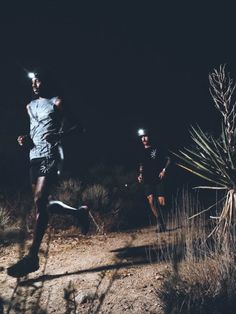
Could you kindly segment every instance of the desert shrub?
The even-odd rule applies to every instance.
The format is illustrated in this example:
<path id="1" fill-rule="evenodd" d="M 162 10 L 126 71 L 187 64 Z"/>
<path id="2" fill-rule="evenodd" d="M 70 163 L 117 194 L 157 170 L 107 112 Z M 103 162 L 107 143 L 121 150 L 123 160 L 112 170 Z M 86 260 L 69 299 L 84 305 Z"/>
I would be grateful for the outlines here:
<path id="1" fill-rule="evenodd" d="M 87 187 L 84 191 L 82 195 L 83 203 L 88 205 L 90 209 L 92 218 L 97 231 L 102 232 L 113 231 L 118 229 L 118 218 L 120 210 L 124 206 L 123 201 L 120 195 L 114 189 L 109 191 L 108 188 L 100 184 L 94 184 Z"/>
<path id="2" fill-rule="evenodd" d="M 0 207 L 0 229 L 2 229 L 6 228 L 8 224 L 10 221 L 10 215 L 9 211 L 5 208 L 4 207 Z"/>
<path id="3" fill-rule="evenodd" d="M 90 169 L 88 174 L 83 182 L 76 178 L 62 180 L 51 192 L 51 198 L 62 201 L 66 204 L 76 208 L 83 204 L 88 205 L 92 216 L 95 220 L 99 228 L 97 228 L 95 223 L 91 225 L 91 230 L 104 232 L 113 231 L 135 227 L 143 224 L 147 215 L 145 206 L 147 205 L 140 186 L 136 181 L 136 174 L 125 169 L 121 166 L 113 166 L 99 165 Z M 28 232 L 33 230 L 35 219 L 35 213 L 32 195 L 29 187 L 16 190 L 5 191 L 0 200 L 0 206 L 4 207 L 9 212 L 10 218 L 10 224 L 23 228 Z M 69 215 L 53 215 L 50 222 L 54 229 L 67 229 L 75 224 L 75 219 Z"/>
<path id="4" fill-rule="evenodd" d="M 159 291 L 159 295 L 164 304 L 165 313 L 213 313 L 217 314 L 230 313 L 235 313 L 236 299 L 236 271 L 233 257 L 218 252 L 199 261 L 193 260 L 186 260 L 182 261 L 178 268 L 178 272 L 172 270 L 168 274 L 167 278 Z"/>
<path id="5" fill-rule="evenodd" d="M 15 191 L 3 190 L 0 202 L 0 245 L 8 245 L 14 242 L 22 242 L 26 236 L 30 235 L 29 231 L 33 228 L 34 220 L 32 208 L 32 202 L 28 195 L 26 190 L 23 189 L 19 191 Z"/>
<path id="6" fill-rule="evenodd" d="M 208 184 L 200 187 L 203 189 L 212 190 L 220 190 L 225 191 L 225 199 L 218 218 L 211 233 L 217 233 L 222 242 L 227 241 L 227 237 L 231 236 L 231 232 L 235 227 L 236 176 L 235 175 L 235 151 L 236 137 L 235 131 L 236 113 L 235 93 L 236 84 L 235 80 L 231 78 L 230 73 L 226 73 L 225 65 L 221 65 L 219 69 L 215 69 L 209 74 L 210 92 L 216 108 L 221 116 L 221 132 L 218 137 L 212 136 L 207 132 L 203 131 L 200 126 L 191 127 L 190 132 L 193 147 L 180 149 L 179 152 L 174 154 L 179 160 L 178 165 L 189 172 L 205 180 Z"/>
<path id="7" fill-rule="evenodd" d="M 172 219 L 173 226 L 178 226 L 181 218 L 182 227 L 177 230 L 174 242 L 166 252 L 164 258 L 171 266 L 166 274 L 166 278 L 157 293 L 163 304 L 165 313 L 188 313 L 192 314 L 203 313 L 213 313 L 217 314 L 226 313 L 235 313 L 236 299 L 236 285 L 235 246 L 231 236 L 224 243 L 224 247 L 222 247 L 222 242 L 217 235 L 209 237 L 212 228 L 206 221 L 204 215 L 194 217 L 194 212 L 199 212 L 199 201 L 185 191 L 181 194 L 182 198 L 177 205 L 180 206 L 175 210 L 176 215 Z M 188 219 L 192 216 L 194 218 Z"/>
<path id="8" fill-rule="evenodd" d="M 0 202 L 0 207 L 5 209 L 9 217 L 8 224 L 17 227 L 22 227 L 22 224 L 28 230 L 33 229 L 34 219 L 35 213 L 33 204 L 31 192 L 28 188 L 23 186 L 16 190 L 3 190 L 2 195 Z"/>
<path id="9" fill-rule="evenodd" d="M 136 177 L 134 172 L 127 171 L 123 166 L 108 166 L 100 164 L 92 168 L 91 168 L 87 177 L 87 186 L 82 194 L 83 203 L 86 203 L 89 207 L 93 216 L 96 221 L 98 226 L 97 229 L 104 231 L 115 231 L 135 227 L 140 225 L 144 222 L 143 215 L 145 207 L 144 198 L 141 192 L 140 187 L 136 182 Z"/>
<path id="10" fill-rule="evenodd" d="M 80 180 L 76 179 L 68 179 L 64 180 L 54 189 L 53 194 L 53 198 L 61 201 L 71 206 L 76 208 L 80 205 L 81 201 L 82 189 L 82 184 Z"/>
<path id="11" fill-rule="evenodd" d="M 94 223 L 93 229 L 94 231 L 96 230 L 100 232 L 104 232 L 106 228 L 107 222 L 111 214 L 109 211 L 109 208 L 111 200 L 112 194 L 110 197 L 108 189 L 104 186 L 100 184 L 93 184 L 91 185 L 90 185 L 83 191 L 82 198 L 84 204 L 88 205 L 88 206 L 90 210 L 90 214 Z"/>
<path id="12" fill-rule="evenodd" d="M 108 209 L 109 201 L 110 201 L 109 192 L 107 188 L 100 184 L 95 184 L 88 186 L 83 192 L 82 197 L 83 203 L 87 204 L 89 207 L 90 208 L 95 211 L 100 211 L 100 212 L 109 210 Z"/>

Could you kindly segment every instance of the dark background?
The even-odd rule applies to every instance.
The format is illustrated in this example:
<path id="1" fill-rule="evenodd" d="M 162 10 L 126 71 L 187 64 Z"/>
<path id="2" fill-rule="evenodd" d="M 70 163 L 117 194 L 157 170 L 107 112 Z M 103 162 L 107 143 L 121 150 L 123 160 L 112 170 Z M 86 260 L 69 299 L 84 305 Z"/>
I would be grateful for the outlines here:
<path id="1" fill-rule="evenodd" d="M 67 104 L 74 117 L 86 127 L 87 133 L 72 138 L 65 143 L 66 163 L 67 170 L 73 175 L 83 175 L 93 165 L 97 163 L 124 165 L 128 170 L 135 169 L 139 144 L 136 132 L 139 127 L 149 128 L 157 142 L 167 149 L 175 150 L 189 144 L 188 130 L 190 125 L 198 123 L 202 128 L 216 134 L 219 130 L 219 115 L 209 94 L 208 74 L 220 65 L 226 63 L 232 77 L 236 77 L 235 12 L 228 2 L 206 1 L 202 4 L 196 1 L 95 1 L 60 1 L 11 1 L 1 5 L 0 16 L 0 79 L 1 93 L 0 106 L 1 110 L 0 121 L 0 184 L 5 186 L 15 183 L 20 184 L 28 178 L 28 167 L 27 152 L 18 147 L 16 141 L 17 135 L 27 132 L 28 123 L 25 108 L 30 99 L 31 93 L 30 82 L 26 75 L 26 70 L 32 70 L 35 66 L 50 69 L 59 81 Z"/>

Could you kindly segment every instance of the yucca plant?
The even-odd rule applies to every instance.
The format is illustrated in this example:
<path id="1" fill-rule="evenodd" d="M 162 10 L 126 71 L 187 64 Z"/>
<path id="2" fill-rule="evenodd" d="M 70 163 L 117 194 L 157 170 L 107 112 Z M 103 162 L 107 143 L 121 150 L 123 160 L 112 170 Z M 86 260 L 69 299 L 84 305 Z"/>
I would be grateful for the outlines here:
<path id="1" fill-rule="evenodd" d="M 190 148 L 184 148 L 173 154 L 179 158 L 178 166 L 208 181 L 209 185 L 197 187 L 208 189 L 220 189 L 225 190 L 225 202 L 216 224 L 210 235 L 217 231 L 220 237 L 231 234 L 232 227 L 234 223 L 235 208 L 236 202 L 236 166 L 235 129 L 235 102 L 233 98 L 234 91 L 236 86 L 235 82 L 231 79 L 229 73 L 226 74 L 225 65 L 221 65 L 219 70 L 215 69 L 209 74 L 210 92 L 215 104 L 215 106 L 220 113 L 222 118 L 222 131 L 220 136 L 216 138 L 203 131 L 199 126 L 191 126 L 190 133 L 194 145 Z"/>

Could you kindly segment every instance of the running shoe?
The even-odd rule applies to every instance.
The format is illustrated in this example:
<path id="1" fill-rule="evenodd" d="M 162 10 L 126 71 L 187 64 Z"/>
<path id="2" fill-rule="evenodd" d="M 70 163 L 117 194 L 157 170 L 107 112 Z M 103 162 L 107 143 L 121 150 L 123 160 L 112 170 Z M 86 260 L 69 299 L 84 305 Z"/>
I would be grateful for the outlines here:
<path id="1" fill-rule="evenodd" d="M 77 218 L 78 222 L 78 225 L 80 229 L 82 234 L 85 235 L 88 233 L 90 225 L 89 214 L 88 206 L 84 205 L 78 208 Z"/>
<path id="2" fill-rule="evenodd" d="M 35 256 L 27 255 L 25 256 L 15 264 L 9 267 L 7 270 L 8 275 L 12 276 L 13 277 L 21 277 L 33 272 L 37 271 L 39 268 L 39 260 L 38 256 Z"/>

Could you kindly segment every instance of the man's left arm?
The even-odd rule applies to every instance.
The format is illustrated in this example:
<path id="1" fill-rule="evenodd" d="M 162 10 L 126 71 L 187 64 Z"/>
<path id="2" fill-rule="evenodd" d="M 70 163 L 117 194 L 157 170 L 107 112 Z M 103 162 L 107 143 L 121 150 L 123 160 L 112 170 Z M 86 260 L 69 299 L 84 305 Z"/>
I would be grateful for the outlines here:
<path id="1" fill-rule="evenodd" d="M 76 133 L 81 133 L 85 132 L 85 129 L 80 124 L 76 123 L 72 123 L 71 119 L 67 113 L 66 115 L 64 108 L 63 103 L 61 98 L 57 97 L 54 102 L 54 104 L 58 111 L 61 116 L 61 124 L 60 128 L 58 132 L 50 133 L 45 134 L 44 138 L 49 142 L 51 141 L 55 141 L 60 140 L 68 136 L 69 135 Z"/>
<path id="2" fill-rule="evenodd" d="M 159 176 L 160 179 L 163 179 L 165 177 L 166 173 L 167 170 L 170 165 L 171 161 L 171 159 L 168 155 L 166 158 L 166 163 L 164 167 L 160 173 Z"/>

